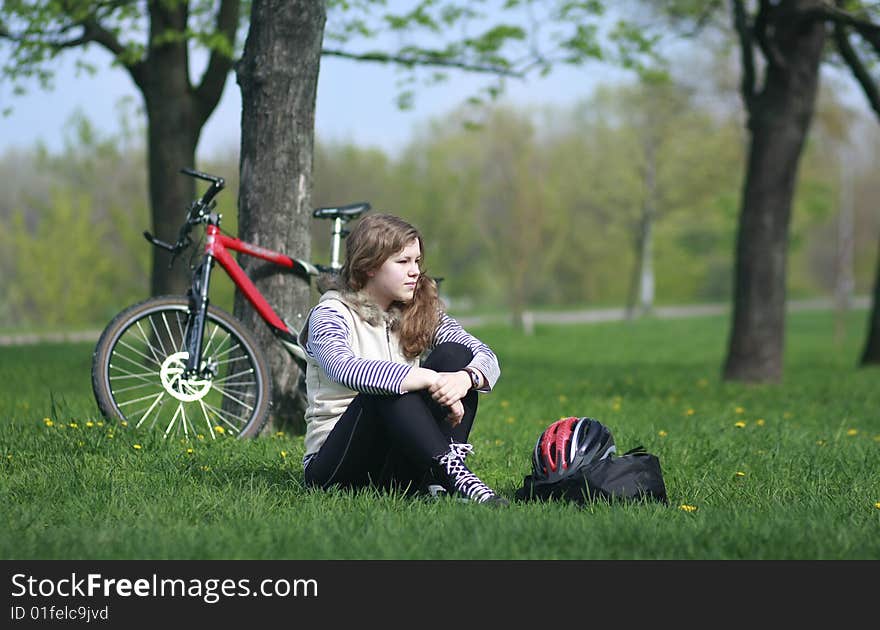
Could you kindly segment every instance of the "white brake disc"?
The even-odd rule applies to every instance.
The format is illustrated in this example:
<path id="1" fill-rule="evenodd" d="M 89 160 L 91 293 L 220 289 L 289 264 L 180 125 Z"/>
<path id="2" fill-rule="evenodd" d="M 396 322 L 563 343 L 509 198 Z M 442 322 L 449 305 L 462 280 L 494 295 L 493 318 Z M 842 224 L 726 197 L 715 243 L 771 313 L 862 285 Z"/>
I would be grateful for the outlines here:
<path id="1" fill-rule="evenodd" d="M 211 380 L 195 378 L 183 379 L 182 375 L 185 369 L 188 352 L 177 352 L 167 357 L 161 367 L 160 376 L 164 389 L 172 396 L 180 401 L 191 402 L 202 399 L 211 388 Z"/>

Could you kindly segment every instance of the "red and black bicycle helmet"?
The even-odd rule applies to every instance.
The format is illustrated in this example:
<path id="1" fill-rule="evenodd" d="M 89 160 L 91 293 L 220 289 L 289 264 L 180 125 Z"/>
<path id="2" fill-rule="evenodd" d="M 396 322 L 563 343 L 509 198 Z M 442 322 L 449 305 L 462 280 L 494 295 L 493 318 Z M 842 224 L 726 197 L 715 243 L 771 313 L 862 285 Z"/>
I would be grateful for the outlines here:
<path id="1" fill-rule="evenodd" d="M 577 473 L 580 468 L 594 461 L 603 459 L 617 450 L 610 430 L 598 421 L 587 417 L 567 417 L 550 424 L 537 440 L 533 453 L 533 478 L 536 483 L 555 483 Z"/>

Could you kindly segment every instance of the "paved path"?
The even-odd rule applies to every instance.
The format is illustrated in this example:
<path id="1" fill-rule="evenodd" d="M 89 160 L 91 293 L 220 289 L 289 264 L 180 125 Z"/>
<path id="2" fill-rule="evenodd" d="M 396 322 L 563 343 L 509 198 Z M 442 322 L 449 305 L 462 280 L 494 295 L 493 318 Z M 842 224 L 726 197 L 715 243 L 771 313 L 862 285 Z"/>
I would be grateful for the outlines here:
<path id="1" fill-rule="evenodd" d="M 538 324 L 566 324 L 591 323 L 622 320 L 626 314 L 624 307 L 560 312 L 526 312 L 524 318 L 527 326 Z M 76 331 L 7 335 L 0 335 L 0 346 L 21 346 L 41 343 L 96 342 L 102 330 Z M 730 307 L 726 304 L 703 304 L 656 307 L 651 316 L 664 319 L 726 314 Z M 834 307 L 832 299 L 792 300 L 788 305 L 788 312 L 810 310 L 828 310 Z M 510 323 L 510 315 L 493 315 L 491 316 L 461 316 L 456 318 L 465 327 L 469 327 L 489 324 Z M 868 308 L 870 303 L 868 296 L 860 296 L 853 299 L 851 308 Z"/>
<path id="2" fill-rule="evenodd" d="M 524 317 L 526 326 L 537 324 L 564 324 L 591 323 L 623 320 L 626 316 L 626 308 L 607 308 L 565 312 L 525 312 Z M 662 319 L 679 318 L 727 314 L 731 307 L 727 304 L 701 304 L 699 305 L 684 305 L 655 307 L 651 316 Z M 788 303 L 788 312 L 810 310 L 829 310 L 834 308 L 833 300 L 826 298 L 807 300 L 795 300 Z M 509 315 L 495 315 L 491 316 L 457 317 L 458 321 L 465 327 L 489 324 L 507 323 L 511 320 Z M 867 296 L 853 298 L 850 308 L 868 308 L 869 300 Z"/>

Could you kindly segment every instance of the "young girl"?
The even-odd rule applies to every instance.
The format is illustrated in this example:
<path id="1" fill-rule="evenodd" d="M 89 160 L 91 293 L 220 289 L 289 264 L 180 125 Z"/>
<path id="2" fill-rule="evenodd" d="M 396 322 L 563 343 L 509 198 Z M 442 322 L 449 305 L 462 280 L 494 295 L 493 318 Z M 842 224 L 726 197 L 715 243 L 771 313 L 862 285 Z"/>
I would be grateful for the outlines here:
<path id="1" fill-rule="evenodd" d="M 467 441 L 476 413 L 478 392 L 490 392 L 501 374 L 497 358 L 489 347 L 471 335 L 442 310 L 435 282 L 422 272 L 422 237 L 415 227 L 397 217 L 380 213 L 361 218 L 346 240 L 346 258 L 335 289 L 325 293 L 313 309 L 299 338 L 308 355 L 306 378 L 308 398 L 304 463 L 306 484 L 327 488 L 331 486 L 362 487 L 370 484 L 386 488 L 396 486 L 407 491 L 444 492 L 491 505 L 509 504 L 468 469 L 464 459 L 473 449 Z"/>

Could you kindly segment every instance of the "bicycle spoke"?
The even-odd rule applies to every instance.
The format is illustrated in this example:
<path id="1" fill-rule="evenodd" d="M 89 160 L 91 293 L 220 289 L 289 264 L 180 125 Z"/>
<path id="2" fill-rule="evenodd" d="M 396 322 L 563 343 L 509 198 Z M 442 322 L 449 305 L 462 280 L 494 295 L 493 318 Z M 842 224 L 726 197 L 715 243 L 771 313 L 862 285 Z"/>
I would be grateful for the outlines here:
<path id="1" fill-rule="evenodd" d="M 173 343 L 174 339 L 173 333 L 171 331 L 168 322 L 166 313 L 162 313 L 161 317 L 166 331 L 168 332 L 169 343 L 173 348 L 175 344 Z M 164 347 L 164 343 L 163 345 L 163 354 L 167 355 L 168 354 Z M 161 344 L 161 338 L 160 341 Z"/>
<path id="2" fill-rule="evenodd" d="M 209 431 L 211 435 L 212 439 L 217 439 L 216 438 L 209 414 L 205 404 L 202 400 L 199 400 L 199 404 L 204 418 Z"/>
<path id="3" fill-rule="evenodd" d="M 129 349 L 136 354 L 142 357 L 148 361 L 154 362 L 157 366 L 161 366 L 161 362 L 156 358 L 155 353 L 152 357 L 148 356 L 136 348 L 132 346 L 122 339 L 120 339 L 119 344 Z M 125 355 L 120 355 L 124 358 L 129 358 Z"/>
<path id="4" fill-rule="evenodd" d="M 240 427 L 226 419 L 228 414 L 221 409 L 214 406 L 206 403 L 207 408 L 212 411 L 217 418 L 221 420 L 226 424 L 233 430 L 238 433 Z"/>
<path id="5" fill-rule="evenodd" d="M 137 373 L 128 371 L 116 365 L 110 365 L 111 369 L 113 369 L 115 373 L 109 377 L 111 381 L 134 378 L 151 383 L 156 381 L 152 378 L 148 378 L 151 376 L 155 376 L 157 372 L 147 372 Z"/>
<path id="6" fill-rule="evenodd" d="M 203 350 L 203 354 L 207 354 L 211 352 L 210 348 L 213 341 L 214 337 L 219 329 L 215 324 L 211 333 L 209 337 L 205 342 Z M 228 339 L 228 334 L 227 337 Z"/>
<path id="7" fill-rule="evenodd" d="M 150 414 L 153 409 L 158 405 L 166 393 L 163 391 L 159 392 L 156 398 L 146 411 L 141 417 L 141 418 L 135 425 L 136 428 L 139 428 L 144 421 Z"/>
<path id="8" fill-rule="evenodd" d="M 242 371 L 238 372 L 234 374 L 231 374 L 219 379 L 215 379 L 214 382 L 215 385 L 219 383 L 224 383 L 230 379 L 232 379 L 242 375 L 249 374 L 253 374 L 253 368 L 249 368 Z"/>
<path id="9" fill-rule="evenodd" d="M 186 341 L 186 331 L 189 327 L 182 324 L 182 318 L 178 316 L 177 321 L 177 327 L 179 332 L 181 336 L 181 345 L 176 349 L 179 351 L 183 351 L 185 350 L 184 346 Z"/>
<path id="10" fill-rule="evenodd" d="M 156 354 L 153 343 L 150 340 L 147 334 L 143 329 L 140 320 L 136 324 L 139 331 L 147 347 L 153 355 L 154 360 L 161 365 L 162 361 Z M 152 323 L 152 318 L 148 319 L 151 328 L 155 335 L 156 331 Z M 156 339 L 160 341 L 157 334 Z"/>
<path id="11" fill-rule="evenodd" d="M 169 424 L 164 433 L 164 437 L 166 438 L 173 427 L 179 414 L 181 413 L 182 409 L 182 403 L 178 403 L 178 406 Z"/>

